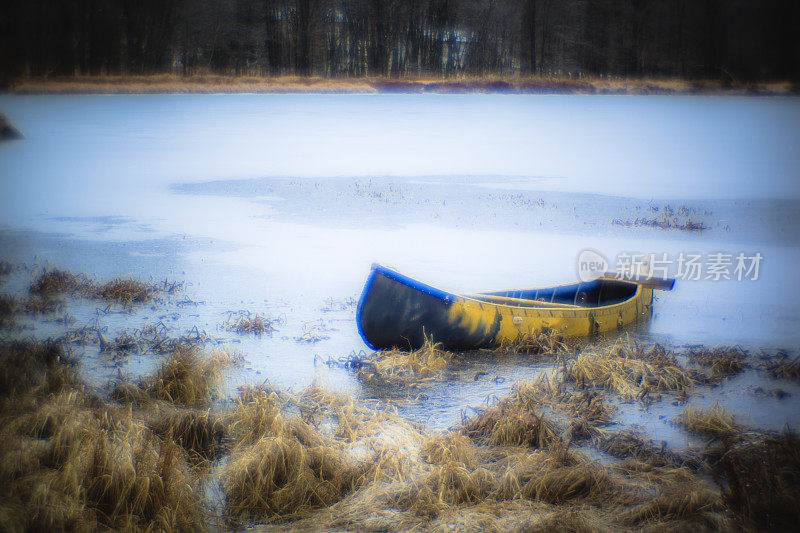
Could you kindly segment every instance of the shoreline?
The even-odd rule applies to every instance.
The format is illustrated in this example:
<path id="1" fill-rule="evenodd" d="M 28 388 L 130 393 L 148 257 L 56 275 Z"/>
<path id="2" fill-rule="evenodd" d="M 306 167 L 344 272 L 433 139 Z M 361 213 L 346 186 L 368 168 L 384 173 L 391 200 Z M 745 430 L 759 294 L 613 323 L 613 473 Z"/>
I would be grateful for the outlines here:
<path id="1" fill-rule="evenodd" d="M 782 528 L 797 519 L 798 437 L 794 431 L 753 428 L 719 404 L 707 405 L 693 401 L 747 373 L 761 373 L 771 385 L 753 392 L 780 402 L 793 394 L 780 388 L 798 380 L 798 363 L 788 354 L 750 353 L 737 346 L 708 348 L 696 346 L 680 352 L 626 338 L 571 344 L 550 333 L 490 351 L 493 361 L 521 357 L 555 373 L 543 371 L 534 381 L 516 380 L 509 390 L 447 430 L 437 431 L 398 412 L 404 400 L 424 392 L 431 381 L 463 382 L 487 378 L 473 365 L 476 353 L 444 351 L 431 341 L 413 352 L 393 350 L 355 356 L 339 363 L 361 384 L 364 392 L 350 395 L 313 383 L 297 393 L 265 383 L 240 387 L 232 402 L 222 403 L 223 374 L 246 365 L 247 355 L 214 344 L 208 335 L 173 337 L 155 324 L 106 340 L 98 326 L 71 327 L 63 320 L 63 335 L 55 339 L 21 338 L 18 319 L 55 317 L 82 299 L 131 313 L 135 307 L 156 310 L 185 295 L 183 281 L 149 283 L 128 277 L 100 283 L 85 275 L 51 269 L 33 277 L 23 268 L 28 284 L 26 302 L 14 295 L 0 299 L 0 330 L 11 334 L 0 343 L 0 415 L 5 421 L 0 449 L 0 493 L 8 503 L 1 522 L 24 529 L 99 529 L 142 527 L 168 519 L 175 530 L 235 531 L 245 527 L 325 531 L 377 529 L 392 531 L 458 531 L 467 528 L 512 531 L 527 520 L 542 531 L 564 524 L 577 530 L 697 529 L 713 523 L 721 530 Z M 628 406 L 649 411 L 667 403 L 680 406 L 670 414 L 671 423 L 692 437 L 693 445 L 675 448 L 634 426 L 620 426 Z M 121 373 L 98 387 L 86 381 L 85 349 L 94 344 L 118 361 L 142 355 L 158 361 L 154 369 L 139 376 Z M 0 277 L 18 274 L 22 266 L 0 262 Z M 239 321 L 232 325 L 236 335 L 260 334 Z"/>
<path id="2" fill-rule="evenodd" d="M 154 94 L 549 94 L 614 95 L 739 96 L 794 96 L 800 94 L 800 85 L 788 81 L 724 84 L 720 81 L 668 79 L 644 79 L 640 80 L 496 77 L 440 78 L 333 78 L 288 76 L 270 77 L 199 75 L 186 78 L 174 75 L 146 75 L 142 76 L 95 76 L 18 78 L 7 81 L 2 92 L 6 94 L 31 95 Z"/>

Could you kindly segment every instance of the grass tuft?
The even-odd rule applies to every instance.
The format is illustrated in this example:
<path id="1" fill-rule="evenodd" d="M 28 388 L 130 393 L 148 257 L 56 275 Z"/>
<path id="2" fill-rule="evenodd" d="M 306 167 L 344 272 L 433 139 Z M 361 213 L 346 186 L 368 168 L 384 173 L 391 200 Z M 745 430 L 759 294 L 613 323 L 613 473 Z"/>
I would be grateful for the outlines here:
<path id="1" fill-rule="evenodd" d="M 116 303 L 126 306 L 145 303 L 151 300 L 158 289 L 156 286 L 150 285 L 137 280 L 125 279 L 117 279 L 93 288 L 95 298 Z"/>
<path id="2" fill-rule="evenodd" d="M 253 445 L 237 449 L 226 466 L 221 483 L 225 496 L 226 512 L 236 518 L 244 516 L 272 521 L 281 521 L 301 517 L 313 508 L 330 505 L 340 500 L 357 486 L 364 472 L 335 449 L 323 446 L 309 447 L 290 437 L 278 436 L 267 436 L 256 441 Z"/>
<path id="3" fill-rule="evenodd" d="M 463 434 L 481 443 L 498 446 L 523 446 L 544 449 L 549 448 L 557 442 L 561 442 L 559 429 L 553 422 L 540 415 L 536 398 L 528 394 L 529 388 L 524 385 L 516 385 L 510 395 L 496 406 L 482 413 L 472 420 L 466 422 L 462 429 Z"/>
<path id="4" fill-rule="evenodd" d="M 729 438 L 742 432 L 737 425 L 733 416 L 725 412 L 721 405 L 715 404 L 709 409 L 705 409 L 688 406 L 685 409 L 678 417 L 676 421 L 679 425 L 686 427 L 689 431 L 713 438 Z"/>
<path id="5" fill-rule="evenodd" d="M 151 429 L 162 437 L 173 441 L 180 446 L 189 454 L 189 458 L 195 462 L 203 460 L 213 460 L 222 455 L 226 450 L 225 444 L 227 429 L 220 419 L 209 412 L 195 411 L 189 411 L 179 412 L 156 421 L 150 425 Z"/>
<path id="6" fill-rule="evenodd" d="M 276 327 L 278 320 L 274 319 L 269 319 L 260 314 L 252 313 L 248 311 L 240 311 L 230 316 L 227 322 L 221 326 L 224 330 L 241 334 L 253 334 L 257 335 L 270 334 L 278 329 Z"/>
<path id="7" fill-rule="evenodd" d="M 368 382 L 377 380 L 401 383 L 408 383 L 432 379 L 439 375 L 443 372 L 452 356 L 451 352 L 440 349 L 440 345 L 426 338 L 422 346 L 416 350 L 410 352 L 397 349 L 373 353 L 369 358 L 362 362 L 358 374 L 360 378 Z"/>
<path id="8" fill-rule="evenodd" d="M 8 328 L 12 326 L 14 322 L 13 316 L 19 308 L 19 305 L 16 299 L 12 296 L 0 294 L 0 328 Z"/>
<path id="9" fill-rule="evenodd" d="M 167 401 L 174 404 L 193 407 L 201 407 L 209 405 L 215 396 L 215 389 L 223 363 L 216 359 L 205 361 L 200 358 L 196 350 L 192 348 L 181 348 L 172 353 L 156 373 L 145 385 L 145 389 L 148 395 L 154 399 Z"/>
<path id="10" fill-rule="evenodd" d="M 743 520 L 759 530 L 786 530 L 795 529 L 800 521 L 800 439 L 796 434 L 787 432 L 780 435 L 768 435 L 738 443 L 730 448 L 721 458 L 719 468 L 724 474 L 727 480 L 727 488 L 724 494 L 725 501 Z"/>
<path id="11" fill-rule="evenodd" d="M 596 345 L 585 349 L 574 359 L 565 363 L 564 374 L 566 379 L 575 383 L 577 387 L 601 389 L 614 392 L 621 396 L 623 401 L 648 400 L 653 392 L 664 391 L 686 395 L 694 385 L 694 381 L 688 372 L 679 366 L 661 350 L 655 349 L 649 354 L 645 354 L 638 346 L 629 342 L 619 342 L 609 345 Z"/>
<path id="12" fill-rule="evenodd" d="M 64 270 L 55 269 L 46 270 L 33 281 L 29 288 L 30 294 L 44 301 L 53 299 L 59 295 L 64 295 L 101 300 L 127 307 L 149 302 L 162 289 L 161 285 L 148 284 L 140 281 L 128 279 L 116 279 L 103 284 L 96 284 L 84 274 L 75 274 Z M 164 282 L 165 291 L 168 283 Z"/>
<path id="13" fill-rule="evenodd" d="M 733 376 L 750 367 L 746 360 L 748 354 L 738 346 L 730 347 L 724 347 L 706 348 L 701 346 L 689 348 L 686 353 L 690 362 L 702 367 L 710 369 L 712 378 L 721 378 Z"/>
<path id="14" fill-rule="evenodd" d="M 33 294 L 41 296 L 53 296 L 59 294 L 65 294 L 76 295 L 84 293 L 92 287 L 91 281 L 84 275 L 77 275 L 67 271 L 56 269 L 45 271 L 32 282 L 29 291 Z"/>
<path id="15" fill-rule="evenodd" d="M 776 361 L 769 364 L 767 368 L 768 373 L 773 377 L 783 379 L 796 380 L 800 380 L 800 355 L 799 355 L 793 359 L 789 360 Z"/>

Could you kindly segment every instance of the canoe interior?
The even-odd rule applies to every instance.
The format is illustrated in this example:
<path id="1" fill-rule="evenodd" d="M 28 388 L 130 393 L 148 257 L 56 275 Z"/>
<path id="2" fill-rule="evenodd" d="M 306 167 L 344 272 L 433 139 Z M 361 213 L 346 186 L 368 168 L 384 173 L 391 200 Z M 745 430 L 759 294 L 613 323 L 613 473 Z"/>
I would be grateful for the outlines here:
<path id="1" fill-rule="evenodd" d="M 594 280 L 591 281 L 553 287 L 517 290 L 486 292 L 470 296 L 477 299 L 482 299 L 481 296 L 498 296 L 523 300 L 530 300 L 532 306 L 537 302 L 546 302 L 571 305 L 577 305 L 583 307 L 599 307 L 617 304 L 633 297 L 636 291 L 636 284 L 622 282 L 614 280 Z"/>

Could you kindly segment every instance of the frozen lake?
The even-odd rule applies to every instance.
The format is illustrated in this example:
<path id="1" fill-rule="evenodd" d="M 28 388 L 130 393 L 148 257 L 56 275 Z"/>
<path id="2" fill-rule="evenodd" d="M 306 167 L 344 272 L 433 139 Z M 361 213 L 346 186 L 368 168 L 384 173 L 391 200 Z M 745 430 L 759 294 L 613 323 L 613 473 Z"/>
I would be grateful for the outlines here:
<path id="1" fill-rule="evenodd" d="M 355 328 L 353 305 L 330 305 L 358 297 L 372 262 L 380 262 L 445 289 L 470 291 L 530 286 L 575 280 L 578 252 L 589 247 L 612 259 L 622 253 L 665 254 L 672 263 L 682 254 L 731 255 L 730 280 L 680 280 L 675 291 L 658 295 L 653 319 L 642 336 L 674 345 L 701 343 L 741 344 L 752 349 L 800 348 L 799 286 L 795 279 L 800 252 L 800 98 L 756 98 L 467 95 L 3 96 L 0 108 L 27 137 L 0 146 L 0 259 L 69 269 L 105 279 L 118 276 L 185 281 L 187 296 L 200 303 L 168 321 L 175 335 L 197 326 L 215 335 L 230 310 L 246 309 L 284 320 L 275 335 L 244 339 L 234 347 L 248 357 L 248 367 L 230 378 L 230 386 L 264 381 L 297 390 L 317 379 L 356 392 L 361 386 L 349 373 L 314 363 L 366 349 Z M 452 423 L 459 409 L 507 390 L 513 380 L 536 376 L 537 367 L 508 361 L 491 369 L 506 382 L 476 382 L 441 388 L 411 410 L 434 427 Z M 670 208 L 680 220 L 702 221 L 707 231 L 651 228 L 635 221 L 657 219 Z M 123 319 L 114 314 L 99 319 L 113 330 L 160 320 L 144 309 Z M 757 280 L 733 276 L 737 254 L 762 257 Z M 69 311 L 79 325 L 95 318 L 93 305 L 77 305 Z M 323 332 L 326 339 L 306 344 L 295 339 L 310 330 Z M 101 377 L 107 365 L 91 356 L 87 365 Z M 137 372 L 153 362 L 132 360 L 126 371 Z M 47 325 L 38 324 L 32 334 L 47 334 Z"/>

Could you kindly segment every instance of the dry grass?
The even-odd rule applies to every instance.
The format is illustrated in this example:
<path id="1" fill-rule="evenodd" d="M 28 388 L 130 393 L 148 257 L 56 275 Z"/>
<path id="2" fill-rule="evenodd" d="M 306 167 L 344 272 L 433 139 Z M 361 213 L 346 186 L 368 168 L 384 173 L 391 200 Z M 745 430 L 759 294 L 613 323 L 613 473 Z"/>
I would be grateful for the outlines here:
<path id="1" fill-rule="evenodd" d="M 205 332 L 195 328 L 187 334 L 176 338 L 169 336 L 162 323 L 156 326 L 149 325 L 139 329 L 129 330 L 124 330 L 111 340 L 106 340 L 101 331 L 94 327 L 88 326 L 75 330 L 68 331 L 64 338 L 69 342 L 76 342 L 82 344 L 99 343 L 102 352 L 113 352 L 122 355 L 145 353 L 149 352 L 162 355 L 168 355 L 183 350 L 197 349 L 207 344 L 216 342 L 213 338 Z"/>
<path id="2" fill-rule="evenodd" d="M 145 303 L 151 300 L 161 289 L 160 285 L 147 284 L 140 281 L 128 279 L 118 279 L 102 284 L 97 284 L 83 274 L 76 274 L 66 271 L 54 269 L 46 270 L 33 281 L 28 289 L 31 295 L 43 299 L 51 298 L 62 294 L 77 297 L 96 299 L 122 305 L 126 307 Z"/>
<path id="3" fill-rule="evenodd" d="M 408 352 L 396 349 L 386 351 L 376 352 L 362 362 L 358 374 L 359 378 L 368 382 L 377 380 L 400 383 L 411 383 L 434 379 L 442 374 L 453 354 L 440 348 L 440 344 L 433 342 L 426 338 L 422 346 L 416 350 Z"/>
<path id="4" fill-rule="evenodd" d="M 561 442 L 559 429 L 556 424 L 542 416 L 541 411 L 540 400 L 536 394 L 531 394 L 532 388 L 525 385 L 516 385 L 510 395 L 496 406 L 480 414 L 476 418 L 465 423 L 462 432 L 467 436 L 483 444 L 506 446 L 523 446 L 544 449 L 549 448 Z"/>
<path id="5" fill-rule="evenodd" d="M 12 326 L 14 322 L 13 315 L 17 312 L 19 305 L 16 299 L 12 296 L 4 295 L 0 295 L 0 328 L 7 328 Z"/>
<path id="6" fill-rule="evenodd" d="M 746 361 L 748 354 L 740 346 L 726 347 L 720 347 L 708 348 L 700 346 L 698 347 L 690 347 L 686 352 L 689 361 L 701 367 L 710 369 L 712 379 L 717 379 L 734 376 L 750 366 Z"/>
<path id="7" fill-rule="evenodd" d="M 689 459 L 671 451 L 663 444 L 659 446 L 652 441 L 646 439 L 634 432 L 623 432 L 598 437 L 595 442 L 596 448 L 614 457 L 622 459 L 631 458 L 655 467 L 677 467 L 685 465 L 695 466 L 694 462 Z"/>
<path id="8" fill-rule="evenodd" d="M 13 397 L 23 393 L 48 394 L 57 393 L 75 383 L 77 379 L 76 363 L 70 354 L 66 353 L 58 343 L 49 342 L 17 341 L 2 347 L 0 351 L 0 399 L 4 396 Z"/>
<path id="9" fill-rule="evenodd" d="M 205 407 L 214 399 L 216 386 L 221 369 L 225 366 L 226 362 L 217 358 L 203 360 L 195 349 L 179 349 L 170 356 L 161 366 L 154 376 L 144 382 L 144 388 L 147 394 L 152 398 L 169 402 L 174 404 L 195 407 Z"/>
<path id="10" fill-rule="evenodd" d="M 374 483 L 400 475 L 398 455 L 387 453 L 387 446 L 396 446 L 404 439 L 420 440 L 417 430 L 401 420 L 391 411 L 377 411 L 356 405 L 351 398 L 333 394 L 313 386 L 296 399 L 269 391 L 254 389 L 244 391 L 235 407 L 226 417 L 233 444 L 232 454 L 223 474 L 222 483 L 228 517 L 234 520 L 246 518 L 271 522 L 281 522 L 300 519 L 316 509 L 338 502 L 365 483 Z M 394 430 L 399 438 L 388 441 Z M 300 411 L 293 415 L 292 408 Z"/>
<path id="11" fill-rule="evenodd" d="M 132 94 L 237 93 L 370 93 L 378 92 L 411 93 L 431 92 L 436 93 L 470 93 L 591 94 L 791 94 L 796 90 L 791 83 L 768 83 L 724 85 L 717 80 L 648 79 L 580 78 L 582 79 L 526 76 L 460 76 L 448 78 L 434 77 L 382 78 L 333 78 L 289 76 L 231 76 L 200 73 L 189 77 L 170 74 L 111 76 L 83 76 L 32 78 L 18 78 L 11 81 L 11 91 L 22 94 Z"/>
<path id="12" fill-rule="evenodd" d="M 145 303 L 152 299 L 154 295 L 158 290 L 156 286 L 147 284 L 140 281 L 127 279 L 117 279 L 101 285 L 94 288 L 95 298 L 120 304 L 126 306 Z"/>
<path id="13" fill-rule="evenodd" d="M 795 380 L 800 380 L 800 354 L 793 359 L 790 360 L 774 361 L 768 365 L 767 370 L 770 375 L 776 378 Z"/>
<path id="14" fill-rule="evenodd" d="M 695 209 L 685 206 L 681 206 L 674 208 L 669 205 L 661 207 L 655 206 L 651 207 L 651 211 L 659 214 L 650 218 L 646 217 L 641 217 L 632 222 L 628 220 L 614 219 L 612 224 L 628 227 L 634 226 L 639 227 L 651 227 L 666 230 L 676 229 L 677 230 L 701 232 L 710 228 L 701 221 L 694 220 L 691 218 L 699 216 Z"/>
<path id="15" fill-rule="evenodd" d="M 104 404 L 82 384 L 68 355 L 57 344 L 15 343 L 0 350 L 2 389 L 0 436 L 0 522 L 5 530 L 77 530 L 118 529 L 137 530 L 148 528 L 185 531 L 202 529 L 206 515 L 199 494 L 199 482 L 181 449 L 169 439 L 160 438 L 131 410 Z"/>
<path id="16" fill-rule="evenodd" d="M 149 425 L 152 430 L 166 439 L 174 442 L 180 446 L 189 454 L 189 458 L 194 462 L 213 460 L 224 454 L 226 450 L 227 429 L 219 417 L 209 411 L 201 411 L 189 410 L 187 411 L 179 411 L 174 414 L 160 418 Z"/>
<path id="17" fill-rule="evenodd" d="M 677 423 L 685 427 L 690 431 L 713 438 L 717 438 L 726 439 L 738 434 L 742 431 L 737 425 L 733 416 L 725 412 L 721 405 L 715 404 L 709 409 L 705 409 L 688 406 L 685 409 L 677 418 Z"/>
<path id="18" fill-rule="evenodd" d="M 226 467 L 222 482 L 227 512 L 234 517 L 248 516 L 272 521 L 276 520 L 283 521 L 304 516 L 310 509 L 332 504 L 354 489 L 363 477 L 363 469 L 350 461 L 338 450 L 324 446 L 306 447 L 299 440 L 282 436 L 265 436 L 252 445 L 235 450 Z"/>
<path id="19" fill-rule="evenodd" d="M 67 271 L 54 269 L 45 271 L 33 281 L 29 289 L 30 293 L 42 296 L 50 296 L 58 294 L 81 294 L 86 292 L 91 289 L 92 285 L 91 281 L 84 275 L 77 275 Z"/>
<path id="20" fill-rule="evenodd" d="M 506 355 L 510 354 L 517 355 L 523 354 L 528 355 L 538 355 L 542 357 L 548 356 L 559 360 L 574 355 L 577 345 L 562 336 L 559 332 L 549 329 L 545 329 L 534 335 L 520 335 L 513 341 L 504 343 L 490 351 L 497 355 Z"/>
<path id="21" fill-rule="evenodd" d="M 661 494 L 652 500 L 624 511 L 619 518 L 620 523 L 628 525 L 640 525 L 650 522 L 667 522 L 679 519 L 695 518 L 691 521 L 683 525 L 693 530 L 697 528 L 715 530 L 726 529 L 726 521 L 714 513 L 723 509 L 723 502 L 719 493 L 687 484 L 676 484 L 669 487 Z"/>
<path id="22" fill-rule="evenodd" d="M 200 530 L 209 526 L 211 507 L 205 503 L 212 469 L 220 475 L 224 516 L 233 527 L 272 523 L 274 530 L 534 530 L 727 530 L 746 525 L 755 529 L 789 527 L 795 523 L 800 475 L 796 435 L 747 437 L 737 434 L 713 465 L 726 491 L 722 493 L 698 472 L 699 466 L 638 436 L 603 434 L 614 413 L 604 400 L 618 389 L 566 380 L 568 372 L 516 385 L 505 399 L 456 430 L 434 435 L 400 417 L 391 406 L 366 403 L 313 386 L 296 396 L 261 387 L 244 389 L 232 408 L 218 414 L 212 406 L 216 377 L 226 357 L 207 359 L 195 350 L 176 350 L 155 373 L 136 384 L 120 382 L 114 392 L 123 405 L 107 403 L 82 384 L 68 354 L 57 344 L 19 343 L 0 347 L 0 519 L 3 530 L 82 530 L 115 529 Z M 659 348 L 645 352 L 637 347 L 605 353 L 595 346 L 587 352 L 609 368 L 637 387 L 681 386 L 680 380 L 669 381 L 661 371 L 676 365 L 670 354 Z M 610 466 L 591 461 L 569 444 L 593 436 L 592 444 L 623 461 Z M 431 344 L 409 359 L 420 362 L 412 374 L 416 380 L 446 355 Z M 576 364 L 585 352 L 563 362 L 567 370 Z M 625 366 L 629 360 L 653 367 Z M 400 372 L 390 363 L 388 374 Z M 738 523 L 728 509 L 736 510 Z"/>
<path id="23" fill-rule="evenodd" d="M 638 400 L 648 401 L 657 398 L 657 391 L 687 395 L 694 385 L 694 381 L 686 370 L 681 367 L 659 347 L 654 348 L 650 353 L 646 353 L 638 346 L 628 341 L 619 341 L 610 345 L 596 345 L 586 348 L 574 359 L 565 363 L 564 371 L 565 379 L 574 382 L 577 387 L 601 389 L 614 392 L 627 402 Z"/>
<path id="24" fill-rule="evenodd" d="M 276 326 L 280 321 L 276 319 L 269 319 L 259 314 L 246 311 L 240 311 L 230 315 L 228 320 L 222 325 L 222 329 L 240 334 L 254 334 L 256 335 L 269 334 L 277 330 Z"/>
<path id="25" fill-rule="evenodd" d="M 727 480 L 727 489 L 724 494 L 726 503 L 748 524 L 759 530 L 794 530 L 800 522 L 800 460 L 800 440 L 796 434 L 785 433 L 781 435 L 767 435 L 744 441 L 734 445 L 723 455 L 719 463 L 719 470 Z"/>

